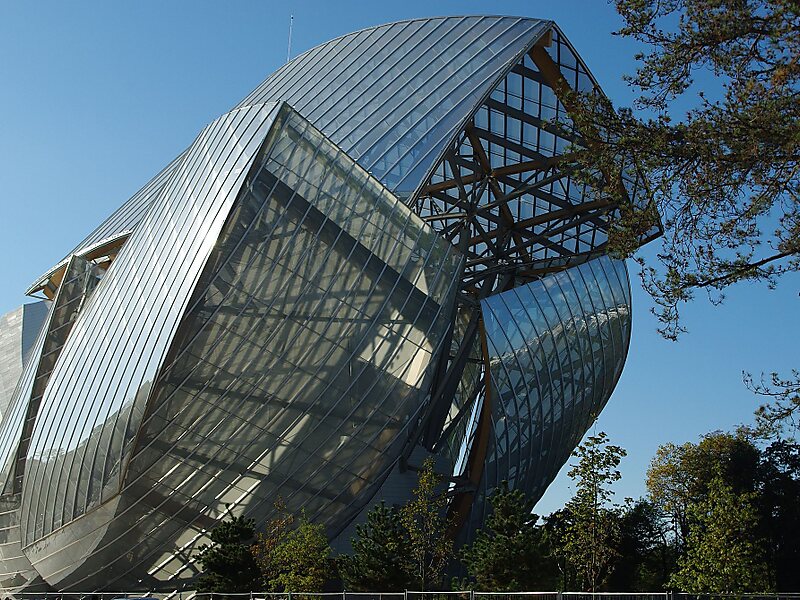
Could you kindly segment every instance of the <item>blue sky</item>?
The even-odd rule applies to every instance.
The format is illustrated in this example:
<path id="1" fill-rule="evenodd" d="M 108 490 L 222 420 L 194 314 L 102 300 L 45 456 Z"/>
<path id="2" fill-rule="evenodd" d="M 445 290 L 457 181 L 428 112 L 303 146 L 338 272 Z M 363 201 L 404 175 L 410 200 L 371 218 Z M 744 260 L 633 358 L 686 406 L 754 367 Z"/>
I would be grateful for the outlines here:
<path id="1" fill-rule="evenodd" d="M 188 144 L 205 124 L 232 106 L 286 60 L 289 14 L 294 14 L 293 55 L 336 36 L 376 24 L 413 17 L 453 14 L 510 14 L 552 19 L 558 23 L 616 104 L 629 104 L 633 96 L 621 76 L 634 70 L 635 43 L 610 35 L 621 24 L 612 7 L 601 0 L 458 2 L 252 1 L 150 0 L 116 3 L 97 2 L 4 2 L 0 6 L 0 250 L 4 259 L 0 264 L 0 314 L 26 301 L 22 291 L 41 273 L 54 263 Z M 634 282 L 634 329 L 630 355 L 619 385 L 596 427 L 628 450 L 617 497 L 642 495 L 646 466 L 660 443 L 696 440 L 702 433 L 750 421 L 758 400 L 742 385 L 741 371 L 787 370 L 796 364 L 799 277 L 793 277 L 773 291 L 747 284 L 731 291 L 723 307 L 714 308 L 700 298 L 684 312 L 690 333 L 674 344 L 655 334 L 656 322 L 648 313 L 650 301 Z M 544 514 L 560 507 L 571 492 L 564 470 L 536 509 Z"/>

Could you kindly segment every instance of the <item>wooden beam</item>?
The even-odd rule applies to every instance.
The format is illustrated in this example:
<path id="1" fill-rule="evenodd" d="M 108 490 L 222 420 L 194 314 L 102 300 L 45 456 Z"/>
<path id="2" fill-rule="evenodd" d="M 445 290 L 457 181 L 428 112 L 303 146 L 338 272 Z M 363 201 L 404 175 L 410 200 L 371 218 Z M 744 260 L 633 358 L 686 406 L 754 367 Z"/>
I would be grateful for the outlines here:
<path id="1" fill-rule="evenodd" d="M 572 208 L 556 210 L 516 222 L 514 227 L 521 230 L 529 228 L 552 221 L 565 219 L 571 217 L 580 215 L 587 212 L 612 206 L 611 202 L 604 200 L 599 200 L 576 205 Z M 477 243 L 478 239 L 476 236 L 469 241 L 470 244 Z M 496 231 L 492 231 L 489 235 L 495 235 Z"/>
<path id="2" fill-rule="evenodd" d="M 473 489 L 477 489 L 483 474 L 491 431 L 492 402 L 491 391 L 491 375 L 489 355 L 485 329 L 482 318 L 479 322 L 479 329 L 484 367 L 484 396 L 472 445 L 467 460 L 466 475 Z M 448 510 L 448 535 L 454 538 L 466 521 L 470 511 L 475 494 L 474 490 L 455 494 Z"/>

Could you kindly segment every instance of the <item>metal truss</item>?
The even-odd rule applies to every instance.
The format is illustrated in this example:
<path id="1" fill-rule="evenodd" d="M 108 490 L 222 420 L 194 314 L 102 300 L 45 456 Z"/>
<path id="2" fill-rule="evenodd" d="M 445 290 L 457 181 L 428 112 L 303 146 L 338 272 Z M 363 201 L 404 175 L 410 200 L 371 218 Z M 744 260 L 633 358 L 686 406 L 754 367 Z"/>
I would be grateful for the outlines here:
<path id="1" fill-rule="evenodd" d="M 511 287 L 529 282 L 551 272 L 560 271 L 604 252 L 610 227 L 619 208 L 591 186 L 572 177 L 569 166 L 572 150 L 589 146 L 570 120 L 568 90 L 600 93 L 587 71 L 555 30 L 542 43 L 533 47 L 486 99 L 450 147 L 416 199 L 415 209 L 428 224 L 468 256 L 461 290 L 474 297 L 484 297 L 505 288 L 498 288 L 500 281 Z M 622 173 L 626 192 L 635 197 L 639 186 L 633 171 Z M 597 180 L 609 180 L 601 172 Z"/>

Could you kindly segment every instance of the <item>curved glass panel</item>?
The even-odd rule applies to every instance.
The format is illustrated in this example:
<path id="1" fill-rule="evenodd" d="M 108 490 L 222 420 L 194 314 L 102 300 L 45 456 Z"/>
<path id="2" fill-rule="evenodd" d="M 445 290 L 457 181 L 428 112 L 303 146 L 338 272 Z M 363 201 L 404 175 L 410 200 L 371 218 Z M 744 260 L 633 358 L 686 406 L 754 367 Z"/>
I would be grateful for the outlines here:
<path id="1" fill-rule="evenodd" d="M 622 371 L 628 349 L 630 334 L 630 287 L 624 262 L 603 256 L 532 283 L 487 298 L 482 303 L 491 377 L 491 432 L 483 476 L 470 519 L 473 531 L 483 522 L 487 495 L 505 479 L 512 489 L 521 489 L 534 498 L 539 498 L 608 400 Z"/>

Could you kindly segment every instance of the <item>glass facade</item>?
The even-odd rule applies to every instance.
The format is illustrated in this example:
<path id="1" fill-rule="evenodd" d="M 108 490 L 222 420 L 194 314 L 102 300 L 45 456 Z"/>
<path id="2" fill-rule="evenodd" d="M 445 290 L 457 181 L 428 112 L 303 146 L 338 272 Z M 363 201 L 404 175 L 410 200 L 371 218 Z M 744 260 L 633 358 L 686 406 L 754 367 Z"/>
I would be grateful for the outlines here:
<path id="1" fill-rule="evenodd" d="M 486 463 L 477 500 L 474 505 L 472 520 L 477 526 L 484 521 L 486 508 L 485 500 L 504 479 L 513 488 L 523 489 L 533 497 L 540 497 L 607 402 L 621 374 L 629 344 L 631 327 L 629 283 L 624 263 L 603 256 L 573 268 L 491 297 L 482 302 L 491 379 L 491 421 Z"/>
<path id="2" fill-rule="evenodd" d="M 558 90 L 600 91 L 582 62 L 553 22 L 513 17 L 449 17 L 398 22 L 346 35 L 303 53 L 270 76 L 236 107 L 209 124 L 188 148 L 28 289 L 46 294 L 53 304 L 0 425 L 0 586 L 5 590 L 179 589 L 198 575 L 197 550 L 228 510 L 267 523 L 279 498 L 324 526 L 331 537 L 346 535 L 375 500 L 400 501 L 411 489 L 415 467 L 429 455 L 449 482 L 449 510 L 461 529 L 459 540 L 469 539 L 485 520 L 488 494 L 502 479 L 534 496 L 540 496 L 609 397 L 622 371 L 630 338 L 630 294 L 625 264 L 605 256 L 606 235 L 618 209 L 559 167 L 571 144 L 583 141 Z M 627 191 L 636 199 L 641 184 L 629 176 Z"/>

